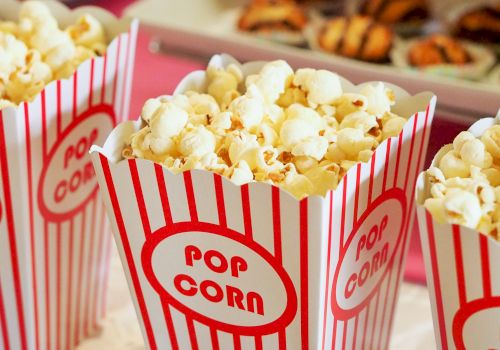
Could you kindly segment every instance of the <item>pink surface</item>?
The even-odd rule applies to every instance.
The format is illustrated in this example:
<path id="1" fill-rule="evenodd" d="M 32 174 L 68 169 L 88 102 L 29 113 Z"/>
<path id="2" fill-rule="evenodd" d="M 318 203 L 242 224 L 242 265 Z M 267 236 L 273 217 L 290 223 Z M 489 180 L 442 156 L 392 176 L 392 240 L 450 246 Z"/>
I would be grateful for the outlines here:
<path id="1" fill-rule="evenodd" d="M 134 77 L 131 99 L 130 118 L 134 119 L 139 116 L 143 103 L 149 98 L 171 93 L 179 81 L 188 73 L 205 67 L 206 62 L 177 56 L 173 54 L 154 54 L 149 51 L 148 47 L 150 35 L 139 29 Z M 436 116 L 431 133 L 429 147 L 426 162 L 427 167 L 433 156 L 443 144 L 449 143 L 458 132 L 467 129 L 468 125 L 449 122 Z M 421 283 L 425 283 L 425 274 L 420 245 L 417 222 L 415 220 L 412 238 L 411 240 L 405 273 L 405 280 Z M 119 16 L 125 7 L 135 1 L 131 0 L 102 1 L 98 0 L 85 1 L 81 0 L 70 2 L 74 5 L 101 4 Z M 219 52 L 214 47 L 214 53 Z"/>

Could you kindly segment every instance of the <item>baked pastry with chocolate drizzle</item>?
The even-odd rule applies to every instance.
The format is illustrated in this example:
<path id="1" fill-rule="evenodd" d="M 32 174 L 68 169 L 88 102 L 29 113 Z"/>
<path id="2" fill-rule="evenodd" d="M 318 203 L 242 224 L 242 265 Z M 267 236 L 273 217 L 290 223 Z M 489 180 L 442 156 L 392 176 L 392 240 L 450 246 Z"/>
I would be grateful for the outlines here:
<path id="1" fill-rule="evenodd" d="M 423 67 L 432 65 L 447 64 L 462 65 L 473 62 L 473 60 L 470 54 L 464 46 L 458 41 L 446 35 L 436 34 L 415 43 L 409 48 L 408 55 L 408 61 L 412 66 Z"/>
<path id="2" fill-rule="evenodd" d="M 346 57 L 370 62 L 385 63 L 389 61 L 389 53 L 392 46 L 394 35 L 392 30 L 386 25 L 375 22 L 371 17 L 357 15 L 352 17 L 338 17 L 327 21 L 319 32 L 318 43 L 321 48 L 326 51 Z"/>
<path id="3" fill-rule="evenodd" d="M 301 32 L 307 23 L 307 17 L 303 9 L 293 1 L 279 0 L 254 0 L 244 11 L 238 22 L 238 29 L 251 32 L 281 31 L 290 32 Z"/>
<path id="4" fill-rule="evenodd" d="M 414 22 L 421 22 L 429 18 L 430 14 L 426 0 L 365 0 L 360 7 L 360 14 L 371 16 L 377 21 L 388 24 L 392 24 Z"/>
<path id="5" fill-rule="evenodd" d="M 478 42 L 497 44 L 500 44 L 500 2 L 494 5 L 488 5 L 477 8 L 466 13 L 460 17 L 454 26 L 453 32 L 456 36 Z"/>

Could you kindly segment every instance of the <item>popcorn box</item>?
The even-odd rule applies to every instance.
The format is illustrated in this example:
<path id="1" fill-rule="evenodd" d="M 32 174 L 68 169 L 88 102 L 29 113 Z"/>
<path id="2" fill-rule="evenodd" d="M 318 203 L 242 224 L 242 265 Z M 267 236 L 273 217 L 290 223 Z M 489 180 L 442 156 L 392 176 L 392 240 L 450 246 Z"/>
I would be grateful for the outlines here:
<path id="1" fill-rule="evenodd" d="M 114 38 L 108 47 L 105 55 L 84 62 L 70 78 L 51 82 L 33 101 L 0 110 L 0 349 L 72 349 L 82 338 L 94 334 L 105 311 L 106 286 L 111 236 L 108 232 L 104 209 L 97 188 L 97 181 L 87 151 L 94 142 L 102 142 L 110 131 L 128 115 L 130 90 L 134 60 L 137 23 L 128 19 L 118 20 L 108 13 L 98 8 L 86 7 L 71 11 L 56 2 L 49 2 L 49 6 L 61 26 L 66 26 L 84 13 L 91 13 L 104 25 L 108 38 Z M 14 20 L 19 10 L 19 2 L 1 1 L 0 6 L 0 18 Z"/>
<path id="2" fill-rule="evenodd" d="M 381 144 L 369 162 L 352 167 L 335 190 L 323 197 L 310 196 L 300 201 L 277 187 L 257 182 L 239 186 L 218 175 L 202 170 L 194 170 L 175 175 L 160 165 L 144 159 L 122 160 L 121 151 L 128 137 L 141 128 L 141 121 L 122 123 L 112 132 L 103 147 L 93 146 L 91 155 L 147 347 L 153 349 L 323 349 L 339 348 L 383 349 L 388 347 L 392 322 L 413 215 L 414 182 L 423 164 L 436 99 L 429 92 L 412 96 L 394 86 L 397 97 L 396 113 L 410 117 L 401 134 Z M 203 70 L 187 76 L 176 89 L 176 93 L 194 89 L 200 91 L 206 83 Z M 210 64 L 224 67 L 231 63 L 239 64 L 228 55 L 213 57 Z M 251 62 L 241 66 L 245 75 L 259 72 L 263 62 Z M 360 88 L 342 79 L 344 91 L 354 91 Z"/>
<path id="3" fill-rule="evenodd" d="M 416 195 L 418 219 L 432 310 L 437 345 L 438 349 L 496 349 L 500 347 L 500 276 L 496 270 L 500 263 L 500 244 L 492 238 L 466 227 L 454 224 L 442 224 L 436 221 L 422 204 L 427 197 L 431 186 L 426 183 L 425 172 L 418 177 Z M 483 118 L 472 125 L 468 130 L 476 136 L 481 136 L 491 125 L 500 124 L 500 112 L 496 118 Z M 437 164 L 441 158 L 453 146 L 449 145 L 440 150 L 434 159 L 432 164 Z"/>

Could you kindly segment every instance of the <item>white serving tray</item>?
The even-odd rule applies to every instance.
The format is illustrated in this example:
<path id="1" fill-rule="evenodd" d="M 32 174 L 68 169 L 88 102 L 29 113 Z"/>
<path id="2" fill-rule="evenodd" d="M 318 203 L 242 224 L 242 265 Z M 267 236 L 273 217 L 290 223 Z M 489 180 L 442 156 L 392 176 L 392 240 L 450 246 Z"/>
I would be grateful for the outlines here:
<path id="1" fill-rule="evenodd" d="M 235 26 L 238 11 L 246 1 L 240 0 L 142 0 L 128 7 L 124 13 L 139 18 L 144 28 L 152 33 L 161 40 L 163 45 L 171 51 L 193 54 L 207 59 L 216 53 L 228 53 L 240 60 L 269 60 L 279 58 L 287 60 L 292 66 L 322 68 L 337 72 L 355 83 L 373 80 L 384 80 L 403 87 L 411 93 L 430 90 L 438 96 L 438 107 L 439 111 L 453 117 L 472 117 L 477 118 L 495 114 L 500 104 L 500 85 L 496 86 L 482 82 L 474 82 L 421 74 L 391 66 L 366 63 L 309 50 L 283 45 L 257 38 L 238 32 Z"/>

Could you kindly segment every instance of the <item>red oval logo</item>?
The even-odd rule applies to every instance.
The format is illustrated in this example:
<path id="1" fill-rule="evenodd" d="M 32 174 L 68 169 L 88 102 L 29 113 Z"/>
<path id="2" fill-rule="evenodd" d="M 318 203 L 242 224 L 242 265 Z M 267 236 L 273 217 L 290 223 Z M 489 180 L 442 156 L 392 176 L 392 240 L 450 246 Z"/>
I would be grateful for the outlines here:
<path id="1" fill-rule="evenodd" d="M 102 144 L 109 133 L 113 130 L 115 117 L 113 107 L 106 105 L 100 105 L 91 108 L 78 117 L 64 130 L 51 150 L 41 174 L 38 190 L 38 201 L 41 214 L 51 221 L 61 221 L 71 217 L 83 208 L 96 193 L 98 186 L 93 167 L 88 152 L 92 144 Z"/>
<path id="2" fill-rule="evenodd" d="M 453 337 L 457 350 L 476 349 L 481 350 L 500 349 L 500 296 L 475 300 L 464 305 L 456 314 L 453 320 L 453 324 L 452 329 L 453 333 Z"/>
<path id="3" fill-rule="evenodd" d="M 372 298 L 393 262 L 396 253 L 400 244 L 406 212 L 406 198 L 402 190 L 394 188 L 385 192 L 373 202 L 371 206 L 365 211 L 353 228 L 336 268 L 331 298 L 332 310 L 335 316 L 340 319 L 348 319 L 357 314 Z"/>
<path id="4" fill-rule="evenodd" d="M 242 234 L 213 224 L 184 222 L 171 225 L 153 233 L 143 247 L 141 258 L 146 277 L 157 292 L 177 309 L 202 323 L 212 325 L 224 331 L 248 335 L 263 334 L 270 334 L 286 327 L 294 319 L 297 308 L 297 298 L 292 281 L 282 266 L 277 263 L 273 256 L 257 243 L 249 240 Z"/>

